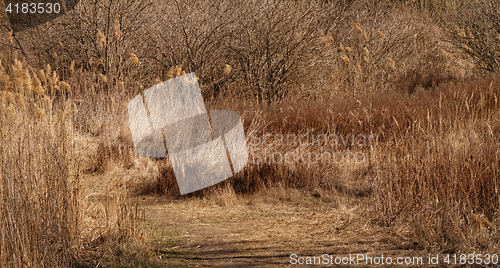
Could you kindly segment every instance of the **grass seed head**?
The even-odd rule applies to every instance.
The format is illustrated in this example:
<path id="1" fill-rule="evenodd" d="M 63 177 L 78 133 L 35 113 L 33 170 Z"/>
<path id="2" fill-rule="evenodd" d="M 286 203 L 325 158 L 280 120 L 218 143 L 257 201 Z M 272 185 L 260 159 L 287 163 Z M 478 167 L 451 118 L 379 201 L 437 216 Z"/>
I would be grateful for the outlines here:
<path id="1" fill-rule="evenodd" d="M 23 73 L 23 69 L 22 64 L 19 60 L 15 59 L 14 60 L 14 65 L 11 67 L 13 67 L 14 75 L 15 78 L 22 79 L 24 74 Z"/>
<path id="2" fill-rule="evenodd" d="M 106 44 L 106 36 L 99 30 L 101 29 L 97 29 L 97 33 L 99 48 L 100 49 L 102 50 Z"/>
<path id="3" fill-rule="evenodd" d="M 322 39 L 321 37 L 321 41 L 324 45 L 325 44 L 329 45 L 334 42 L 334 39 L 331 33 L 329 31 Z"/>
<path id="4" fill-rule="evenodd" d="M 19 93 L 16 93 L 15 96 L 16 101 L 17 105 L 21 108 L 24 108 L 25 107 L 25 103 L 23 95 Z"/>
<path id="5" fill-rule="evenodd" d="M 141 64 L 140 63 L 139 59 L 138 58 L 135 53 L 131 53 L 129 54 L 131 59 L 132 64 L 137 65 Z"/>
<path id="6" fill-rule="evenodd" d="M 382 31 L 378 30 L 376 31 L 377 35 L 378 40 L 379 39 L 383 39 L 385 36 L 385 35 Z"/>
<path id="7" fill-rule="evenodd" d="M 365 56 L 368 57 L 370 56 L 370 53 L 367 47 L 364 47 L 363 50 Z"/>
<path id="8" fill-rule="evenodd" d="M 119 40 L 121 35 L 120 27 L 120 23 L 118 15 L 118 13 L 115 18 L 115 20 L 113 24 L 114 36 L 114 40 L 115 42 Z"/>
<path id="9" fill-rule="evenodd" d="M 52 72 L 51 67 L 51 65 L 50 64 L 47 64 L 45 72 L 49 77 Z M 45 76 L 44 79 L 45 81 Z"/>
<path id="10" fill-rule="evenodd" d="M 45 109 L 48 111 L 51 111 L 52 109 L 52 101 L 50 97 L 48 96 L 44 96 L 43 102 L 44 102 Z"/>
<path id="11" fill-rule="evenodd" d="M 232 69 L 232 67 L 230 65 L 226 64 L 223 70 L 225 75 L 229 75 L 231 73 Z"/>
<path id="12" fill-rule="evenodd" d="M 32 80 L 33 88 L 35 93 L 39 95 L 43 95 L 45 93 L 45 89 L 43 88 L 39 79 L 37 76 L 34 76 Z"/>
<path id="13" fill-rule="evenodd" d="M 71 88 L 71 86 L 67 83 L 63 81 L 62 80 L 59 84 L 59 87 L 62 92 L 70 92 Z"/>
<path id="14" fill-rule="evenodd" d="M 366 32 L 363 32 L 363 38 L 365 42 L 369 42 L 369 39 Z"/>
<path id="15" fill-rule="evenodd" d="M 40 81 L 44 83 L 45 85 L 47 81 L 46 82 L 46 78 L 44 70 L 40 69 L 38 72 L 38 74 Z"/>
<path id="16" fill-rule="evenodd" d="M 182 67 L 183 66 L 179 65 L 175 67 L 174 70 L 175 77 L 177 77 L 181 76 Z"/>
<path id="17" fill-rule="evenodd" d="M 100 80 L 104 83 L 107 83 L 108 81 L 107 77 L 104 75 L 100 73 L 99 72 L 98 76 Z"/>
<path id="18" fill-rule="evenodd" d="M 358 23 L 354 22 L 353 25 L 355 32 L 355 33 L 359 35 L 360 34 L 363 32 L 362 28 L 360 27 Z"/>
<path id="19" fill-rule="evenodd" d="M 12 92 L 8 92 L 7 91 L 6 96 L 7 105 L 10 105 L 14 103 L 15 101 L 14 94 L 13 96 Z"/>
<path id="20" fill-rule="evenodd" d="M 9 121 L 9 122 L 13 123 L 15 120 L 15 119 L 17 116 L 16 110 L 14 104 L 10 104 L 7 109 L 7 113 L 6 114 Z"/>
<path id="21" fill-rule="evenodd" d="M 76 109 L 72 102 L 70 102 L 66 104 L 63 111 L 63 118 L 65 121 L 69 120 L 74 113 L 75 113 L 75 109 Z"/>
<path id="22" fill-rule="evenodd" d="M 24 86 L 24 90 L 26 94 L 31 94 L 32 90 L 32 80 L 28 70 L 26 70 L 24 71 L 23 82 Z"/>
<path id="23" fill-rule="evenodd" d="M 174 66 L 172 66 L 167 72 L 167 78 L 170 79 L 174 78 L 175 76 Z"/>

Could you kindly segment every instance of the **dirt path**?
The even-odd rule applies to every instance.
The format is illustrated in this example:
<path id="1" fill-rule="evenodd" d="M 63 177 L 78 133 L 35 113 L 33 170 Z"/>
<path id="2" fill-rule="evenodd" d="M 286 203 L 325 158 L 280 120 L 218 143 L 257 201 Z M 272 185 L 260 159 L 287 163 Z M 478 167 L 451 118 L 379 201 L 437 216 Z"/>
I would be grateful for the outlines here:
<path id="1" fill-rule="evenodd" d="M 289 265 L 296 261 L 289 256 L 296 253 L 297 257 L 321 257 L 323 253 L 336 257 L 349 257 L 349 255 L 366 254 L 370 257 L 392 257 L 395 263 L 397 257 L 414 257 L 421 256 L 427 261 L 427 253 L 417 250 L 413 244 L 408 242 L 402 230 L 389 232 L 372 224 L 371 220 L 362 216 L 362 205 L 342 206 L 324 202 L 311 197 L 298 202 L 282 201 L 278 199 L 262 200 L 251 197 L 225 204 L 216 200 L 196 199 L 167 201 L 150 197 L 141 201 L 141 206 L 144 210 L 144 229 L 147 236 L 156 246 L 156 254 L 165 262 L 165 266 L 216 267 L 275 267 Z M 342 265 L 346 267 L 367 267 L 366 263 L 361 261 L 356 265 Z"/>

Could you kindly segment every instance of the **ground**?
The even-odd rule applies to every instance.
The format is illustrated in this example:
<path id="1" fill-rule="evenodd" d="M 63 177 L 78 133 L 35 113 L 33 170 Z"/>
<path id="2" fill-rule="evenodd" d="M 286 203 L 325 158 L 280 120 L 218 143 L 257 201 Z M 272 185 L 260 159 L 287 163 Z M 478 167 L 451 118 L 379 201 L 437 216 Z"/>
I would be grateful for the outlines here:
<path id="1" fill-rule="evenodd" d="M 267 194 L 260 196 L 256 194 L 251 196 L 240 196 L 208 198 L 170 199 L 163 197 L 146 196 L 141 198 L 140 207 L 144 209 L 141 221 L 141 230 L 154 247 L 156 257 L 165 266 L 204 267 L 280 267 L 294 262 L 290 255 L 295 254 L 299 257 L 312 257 L 324 254 L 343 257 L 347 257 L 351 254 L 366 254 L 372 257 L 410 257 L 422 256 L 426 261 L 428 254 L 409 241 L 405 230 L 395 230 L 377 225 L 366 213 L 367 200 L 352 200 L 345 205 L 329 200 L 325 202 L 322 198 L 298 194 L 295 198 L 281 198 Z M 361 261 L 358 265 L 342 265 L 346 267 L 360 267 L 368 266 Z"/>

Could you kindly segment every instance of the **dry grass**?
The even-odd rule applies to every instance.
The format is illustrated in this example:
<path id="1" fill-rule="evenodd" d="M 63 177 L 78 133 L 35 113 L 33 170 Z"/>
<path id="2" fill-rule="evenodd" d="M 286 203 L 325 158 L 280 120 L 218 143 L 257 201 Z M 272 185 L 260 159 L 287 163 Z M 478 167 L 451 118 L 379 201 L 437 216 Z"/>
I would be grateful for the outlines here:
<path id="1" fill-rule="evenodd" d="M 85 198 L 88 188 L 81 178 L 85 178 L 84 167 L 89 161 L 84 155 L 90 145 L 85 138 L 76 132 L 74 125 L 76 106 L 74 99 L 66 96 L 71 85 L 58 80 L 58 76 L 48 65 L 45 70 L 37 71 L 27 68 L 18 60 L 14 60 L 14 64 L 5 69 L 5 64 L 0 63 L 1 112 L 0 123 L 1 129 L 0 156 L 1 199 L 0 212 L 3 226 L 0 239 L 1 247 L 0 255 L 2 264 L 8 267 L 66 267 L 76 260 L 104 252 L 103 244 L 113 241 L 126 241 L 134 232 L 133 211 L 125 197 L 126 193 L 118 175 L 107 173 L 108 182 L 104 194 L 105 198 L 95 199 Z M 117 247 L 108 247 L 107 251 Z"/>
<path id="2" fill-rule="evenodd" d="M 367 147 L 353 145 L 335 147 L 341 151 L 363 152 L 367 157 L 364 163 L 316 163 L 312 165 L 301 160 L 296 163 L 272 163 L 271 158 L 252 164 L 230 181 L 237 192 L 253 192 L 259 189 L 299 188 L 306 189 L 314 195 L 336 192 L 342 195 L 374 198 L 373 211 L 383 226 L 409 226 L 413 234 L 413 239 L 426 248 L 434 250 L 492 250 L 498 247 L 498 197 L 496 191 L 499 176 L 498 157 L 498 100 L 500 84 L 498 76 L 471 83 L 459 84 L 451 83 L 440 86 L 433 90 L 419 89 L 412 95 L 394 93 L 356 100 L 337 98 L 328 103 L 316 102 L 300 106 L 285 104 L 274 107 L 238 107 L 232 104 L 244 116 L 250 155 L 262 156 L 263 150 L 268 150 L 267 156 L 277 153 L 283 154 L 288 151 L 317 152 L 323 147 L 315 144 L 288 146 L 276 146 L 277 134 L 305 134 L 308 129 L 317 134 L 378 134 L 378 141 Z M 266 134 L 273 134 L 265 141 L 274 145 L 267 145 L 263 142 L 254 146 L 256 138 L 264 139 Z M 230 108 L 221 104 L 219 108 Z"/>
<path id="3" fill-rule="evenodd" d="M 498 102 L 500 79 L 494 75 L 476 79 L 480 68 L 495 72 L 498 64 L 498 37 L 492 33 L 480 40 L 482 28 L 467 30 L 467 22 L 447 31 L 432 19 L 440 9 L 434 7 L 432 12 L 403 5 L 374 4 L 369 1 L 221 1 L 217 2 L 189 1 L 159 3 L 154 12 L 164 12 L 160 20 L 146 24 L 153 11 L 151 1 L 107 1 L 105 5 L 94 5 L 85 0 L 68 17 L 68 22 L 58 20 L 13 36 L 2 28 L 0 42 L 0 98 L 0 219 L 4 227 L 0 233 L 0 258 L 4 266 L 65 266 L 76 264 L 95 266 L 128 250 L 130 245 L 148 243 L 137 233 L 134 207 L 126 196 L 139 194 L 162 195 L 185 202 L 201 212 L 211 206 L 236 208 L 227 215 L 236 215 L 254 196 L 260 199 L 252 204 L 269 214 L 274 209 L 258 207 L 267 202 L 300 202 L 306 197 L 340 209 L 340 214 L 325 213 L 329 222 L 340 229 L 344 221 L 357 220 L 355 213 L 369 218 L 377 227 L 403 229 L 408 239 L 429 250 L 464 251 L 492 251 L 499 248 L 498 196 L 500 119 Z M 207 108 L 237 111 L 243 119 L 251 161 L 243 171 L 224 183 L 180 198 L 172 168 L 168 160 L 144 158 L 134 152 L 127 122 L 127 102 L 148 86 L 194 70 L 200 80 Z M 264 222 L 271 231 L 259 230 L 262 237 L 273 234 L 274 243 L 304 238 L 308 233 L 321 236 L 325 230 L 316 231 L 308 225 L 327 224 L 324 219 L 309 215 L 306 232 L 293 224 L 294 218 L 279 217 L 279 222 Z M 312 142 L 282 144 L 287 135 L 315 137 Z M 339 161 L 332 154 L 363 156 L 363 161 Z M 335 145 L 318 142 L 318 135 L 338 138 Z M 374 137 L 368 144 L 349 141 L 353 136 Z M 295 153 L 306 157 L 288 162 L 282 157 Z M 471 51 L 481 51 L 481 43 L 488 44 L 487 51 L 475 58 Z M 455 40 L 461 47 L 443 41 L 451 33 Z M 478 62 L 489 62 L 492 68 L 484 68 Z M 345 203 L 354 204 L 355 209 L 343 208 Z"/>

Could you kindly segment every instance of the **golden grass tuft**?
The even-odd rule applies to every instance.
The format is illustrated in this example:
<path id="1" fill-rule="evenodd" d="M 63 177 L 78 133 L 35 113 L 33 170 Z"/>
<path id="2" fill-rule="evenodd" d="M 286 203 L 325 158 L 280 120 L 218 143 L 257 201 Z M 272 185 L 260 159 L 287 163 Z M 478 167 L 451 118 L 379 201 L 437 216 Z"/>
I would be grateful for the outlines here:
<path id="1" fill-rule="evenodd" d="M 39 69 L 41 70 L 38 70 L 38 74 L 40 81 L 44 83 L 45 84 L 47 83 L 45 73 L 43 69 Z M 50 66 L 49 64 L 48 66 Z"/>
<path id="2" fill-rule="evenodd" d="M 43 95 L 45 93 L 45 89 L 43 88 L 40 80 L 36 74 L 35 74 L 32 79 L 32 85 L 35 93 L 39 95 Z"/>
<path id="3" fill-rule="evenodd" d="M 344 54 L 341 58 L 344 63 L 349 63 L 350 62 L 349 58 L 345 55 Z"/>
<path id="4" fill-rule="evenodd" d="M 16 93 L 15 95 L 16 103 L 18 107 L 24 109 L 26 106 L 26 104 L 24 100 L 24 95 L 20 94 L 21 93 Z"/>
<path id="5" fill-rule="evenodd" d="M 106 45 L 106 36 L 102 33 L 100 29 L 97 29 L 97 37 L 99 49 L 102 50 Z"/>
<path id="6" fill-rule="evenodd" d="M 174 68 L 174 73 L 175 77 L 178 77 L 182 75 L 182 66 L 179 65 Z"/>
<path id="7" fill-rule="evenodd" d="M 367 47 L 364 47 L 363 49 L 364 55 L 365 57 L 369 57 L 370 55 L 370 53 Z"/>
<path id="8" fill-rule="evenodd" d="M 343 42 L 339 42 L 339 49 L 342 53 L 345 49 L 345 48 L 343 44 L 341 43 Z"/>
<path id="9" fill-rule="evenodd" d="M 385 38 L 385 34 L 381 31 L 380 30 L 376 30 L 377 36 L 378 39 L 382 39 Z"/>
<path id="10" fill-rule="evenodd" d="M 354 22 L 353 25 L 353 26 L 355 33 L 359 35 L 363 33 L 363 31 L 361 27 L 360 27 L 358 23 Z"/>
<path id="11" fill-rule="evenodd" d="M 67 83 L 63 81 L 62 81 L 60 82 L 59 83 L 59 87 L 62 92 L 70 92 L 71 88 L 71 86 Z"/>
<path id="12" fill-rule="evenodd" d="M 182 75 L 184 75 L 187 73 L 183 70 L 181 65 L 173 65 L 175 66 L 171 66 L 171 67 L 167 72 L 167 78 L 170 79 L 178 77 Z"/>
<path id="13" fill-rule="evenodd" d="M 95 205 L 87 203 L 83 198 L 87 187 L 79 180 L 87 175 L 81 168 L 87 160 L 83 158 L 77 148 L 80 144 L 77 138 L 80 134 L 75 129 L 75 115 L 79 112 L 70 92 L 74 91 L 68 82 L 59 81 L 59 77 L 48 64 L 46 71 L 51 74 L 43 84 L 37 76 L 42 75 L 45 81 L 44 72 L 24 69 L 20 61 L 14 60 L 13 68 L 7 73 L 4 68 L 0 68 L 0 76 L 8 76 L 10 80 L 23 80 L 7 92 L 5 84 L 0 84 L 0 217 L 2 223 L 2 232 L 0 232 L 0 260 L 3 267 L 72 267 L 77 262 L 95 254 L 95 259 L 102 257 L 104 251 L 100 252 L 103 244 L 115 240 L 125 242 L 135 229 L 132 219 L 132 211 L 126 198 L 124 189 L 118 178 L 124 175 L 107 175 L 112 181 L 107 182 L 110 188 L 106 190 L 111 199 L 98 206 L 101 212 L 104 206 L 105 212 L 97 215 Z M 55 92 L 49 92 L 50 88 L 59 89 L 67 93 L 65 99 Z M 33 87 L 34 94 L 30 93 L 29 87 Z"/>
<path id="14" fill-rule="evenodd" d="M 14 94 L 13 96 L 12 92 L 7 92 L 6 98 L 7 102 L 7 105 L 13 104 L 15 101 Z"/>
<path id="15" fill-rule="evenodd" d="M 137 65 L 141 64 L 140 63 L 140 62 L 138 58 L 135 53 L 131 53 L 129 54 L 132 64 Z"/>
<path id="16" fill-rule="evenodd" d="M 120 38 L 121 34 L 120 27 L 120 23 L 118 14 L 117 14 L 114 21 L 113 26 L 114 35 L 113 40 L 114 42 L 118 42 Z"/>
<path id="17" fill-rule="evenodd" d="M 225 76 L 226 74 L 226 76 L 230 74 L 232 70 L 232 67 L 230 65 L 226 64 L 223 70 L 224 74 Z"/>
<path id="18" fill-rule="evenodd" d="M 102 83 L 106 83 L 108 82 L 108 78 L 104 75 L 100 73 L 98 75 L 99 79 Z"/>

